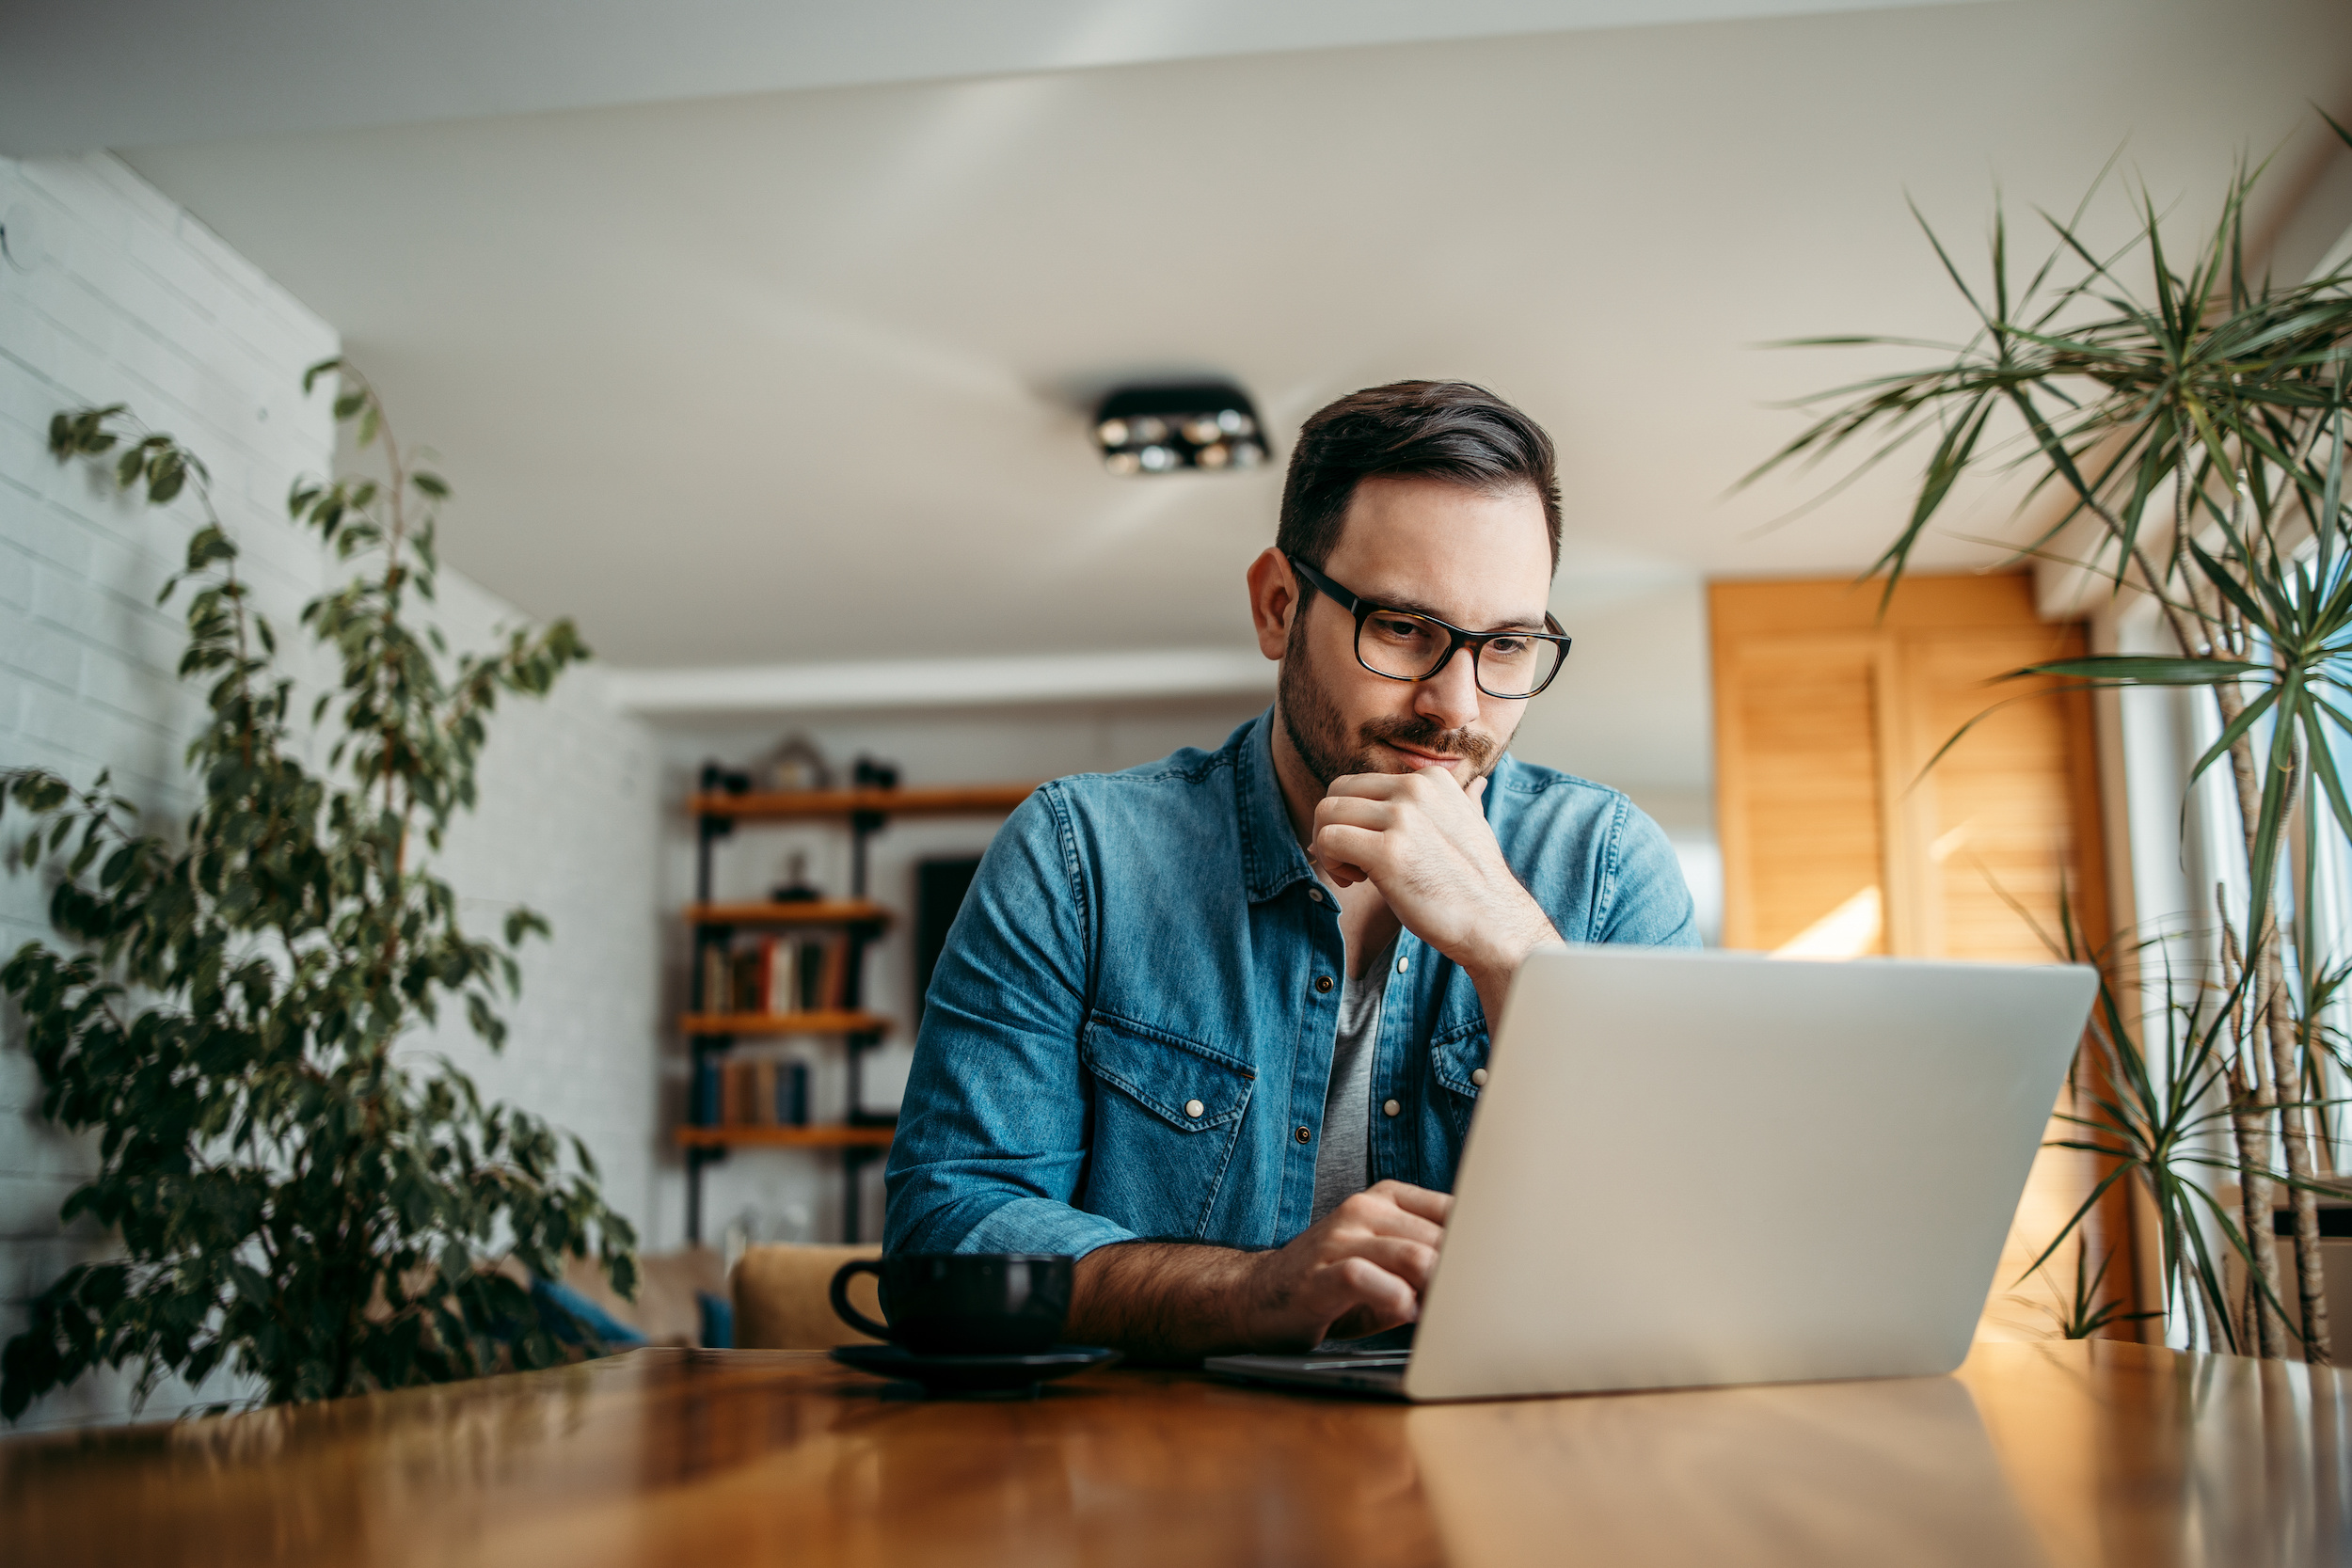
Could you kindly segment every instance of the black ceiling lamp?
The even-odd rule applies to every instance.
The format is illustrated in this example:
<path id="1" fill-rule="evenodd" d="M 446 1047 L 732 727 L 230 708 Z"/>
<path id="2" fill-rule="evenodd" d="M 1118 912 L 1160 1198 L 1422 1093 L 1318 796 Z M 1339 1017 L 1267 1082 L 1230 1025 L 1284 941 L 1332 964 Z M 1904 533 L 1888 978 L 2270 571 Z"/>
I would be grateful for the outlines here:
<path id="1" fill-rule="evenodd" d="M 1267 449 L 1259 418 L 1246 392 L 1229 381 L 1188 384 L 1124 387 L 1109 392 L 1097 408 L 1094 431 L 1105 469 L 1120 476 L 1169 473 L 1189 469 L 1252 469 L 1266 462 Z"/>

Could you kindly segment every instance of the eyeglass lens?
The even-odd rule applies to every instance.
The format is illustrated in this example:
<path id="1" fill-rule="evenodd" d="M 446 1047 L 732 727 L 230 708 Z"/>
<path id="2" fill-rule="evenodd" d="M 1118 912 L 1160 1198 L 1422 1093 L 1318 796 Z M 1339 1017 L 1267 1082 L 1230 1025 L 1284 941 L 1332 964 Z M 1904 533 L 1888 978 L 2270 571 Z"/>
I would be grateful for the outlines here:
<path id="1" fill-rule="evenodd" d="M 1411 613 L 1383 610 L 1367 616 L 1359 627 L 1358 656 L 1374 672 L 1402 680 L 1420 680 L 1431 673 L 1453 641 L 1445 629 Z M 1563 656 L 1560 645 L 1549 638 L 1500 636 L 1462 651 L 1475 659 L 1477 684 L 1491 697 L 1528 696 L 1548 683 Z"/>

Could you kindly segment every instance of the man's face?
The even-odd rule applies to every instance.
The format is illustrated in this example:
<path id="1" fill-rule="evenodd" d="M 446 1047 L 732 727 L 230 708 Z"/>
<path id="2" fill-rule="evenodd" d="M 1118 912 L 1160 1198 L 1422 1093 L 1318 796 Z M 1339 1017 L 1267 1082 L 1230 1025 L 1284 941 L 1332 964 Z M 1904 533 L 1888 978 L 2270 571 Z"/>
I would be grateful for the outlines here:
<path id="1" fill-rule="evenodd" d="M 1541 501 L 1525 486 L 1489 494 L 1430 479 L 1380 477 L 1363 481 L 1354 494 L 1338 546 L 1322 567 L 1326 575 L 1353 593 L 1385 607 L 1417 610 L 1472 631 L 1542 630 L 1552 566 Z M 1469 649 L 1456 653 L 1434 680 L 1403 683 L 1372 673 L 1355 657 L 1355 616 L 1319 594 L 1294 616 L 1279 675 L 1279 705 L 1291 743 L 1313 776 L 1326 786 L 1342 775 L 1446 767 L 1463 786 L 1492 770 L 1524 714 L 1526 701 L 1490 698 L 1477 689 Z"/>

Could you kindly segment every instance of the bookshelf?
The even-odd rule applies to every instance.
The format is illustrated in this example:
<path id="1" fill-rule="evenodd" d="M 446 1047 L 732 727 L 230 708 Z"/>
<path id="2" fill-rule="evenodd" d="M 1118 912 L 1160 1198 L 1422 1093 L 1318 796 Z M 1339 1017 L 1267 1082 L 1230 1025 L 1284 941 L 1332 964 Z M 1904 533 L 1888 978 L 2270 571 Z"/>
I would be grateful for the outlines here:
<path id="1" fill-rule="evenodd" d="M 1034 784 L 781 792 L 704 790 L 690 797 L 688 810 L 696 826 L 696 899 L 682 911 L 691 940 L 688 1009 L 679 1020 L 691 1060 L 686 1123 L 675 1131 L 688 1177 L 686 1228 L 690 1243 L 702 1241 L 704 1173 L 734 1151 L 800 1150 L 837 1155 L 842 1171 L 844 1241 L 861 1240 L 860 1173 L 889 1148 L 896 1116 L 863 1111 L 861 1059 L 889 1035 L 894 1021 L 865 1006 L 864 956 L 894 925 L 894 911 L 867 896 L 867 842 L 894 817 L 1009 813 L 1032 792 Z M 722 903 L 712 898 L 715 853 L 740 823 L 837 822 L 851 835 L 851 885 L 849 898 Z M 738 1040 L 778 1037 L 838 1038 L 846 1054 L 848 1087 L 838 1119 L 789 1124 L 722 1120 L 726 1096 L 705 1087 L 735 1065 Z M 829 962 L 813 1006 L 794 967 L 786 1006 L 739 1007 L 738 970 L 747 935 L 756 953 L 772 953 L 763 942 L 779 942 L 797 954 L 806 941 L 839 943 L 838 958 Z M 772 1004 L 776 976 L 770 974 L 761 1001 Z"/>

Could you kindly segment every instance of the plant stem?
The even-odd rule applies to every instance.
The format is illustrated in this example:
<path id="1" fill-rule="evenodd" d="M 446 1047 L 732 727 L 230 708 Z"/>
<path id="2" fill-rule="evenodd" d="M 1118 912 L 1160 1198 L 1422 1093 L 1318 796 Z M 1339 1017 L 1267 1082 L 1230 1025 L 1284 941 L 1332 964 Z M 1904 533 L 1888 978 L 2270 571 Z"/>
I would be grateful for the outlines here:
<path id="1" fill-rule="evenodd" d="M 2300 1097 L 2299 1085 L 2291 1096 L 2284 1085 L 2299 1085 L 2300 1075 L 2296 1069 L 2296 1030 L 2274 942 L 2267 961 L 2269 1002 L 2265 1008 L 2283 1150 L 2291 1182 L 2288 1197 L 2294 1223 L 2294 1245 L 2306 1361 L 2318 1365 L 2332 1365 L 2332 1357 L 2322 1247 L 2315 1195 L 2308 1184 L 2312 1175 L 2306 1109 L 2293 1101 Z"/>
<path id="2" fill-rule="evenodd" d="M 2242 1234 L 2246 1245 L 2248 1279 L 2239 1343 L 2268 1358 L 2284 1358 L 2288 1353 L 2286 1325 L 2271 1304 L 2281 1299 L 2273 1230 L 2267 1111 L 2269 1101 L 2263 1053 L 2249 1039 L 2255 1024 L 2250 992 L 2232 1007 L 2231 1052 L 2226 1069 L 2230 1117 L 2237 1153 Z M 2245 974 L 2244 958 L 2223 905 L 2220 911 L 2226 982 L 2232 990 L 2239 990 Z M 2224 890 L 2216 888 L 2218 902 Z"/>
<path id="3" fill-rule="evenodd" d="M 2298 1034 L 2283 975 L 2280 925 L 2273 907 L 2247 912 L 2253 939 L 2251 1005 L 2247 1043 L 2252 1047 L 2257 1113 L 2265 1124 L 2275 1111 L 2288 1175 L 2301 1338 L 2306 1360 L 2331 1365 L 2323 1258 L 2315 1196 L 2306 1185 L 2312 1173 L 2305 1118 L 2296 1110 L 2303 1075 L 2296 1063 Z M 2231 772 L 2239 810 L 2250 879 L 2257 872 L 2263 790 L 2249 728 L 2230 748 Z M 2249 1206 L 2249 1243 L 2260 1261 L 2273 1299 L 2281 1301 L 2268 1179 L 2240 1172 Z M 2218 682 L 2212 688 L 2224 727 L 2237 722 L 2245 701 L 2234 682 Z M 2242 626 L 2225 612 L 2222 630 L 2240 658 L 2252 651 Z M 2257 1302 L 2265 1354 L 2270 1354 L 2270 1326 L 2276 1313 L 2268 1301 Z M 2286 810 L 2291 811 L 2299 767 L 2288 780 Z M 2267 1057 L 2252 1036 L 2257 1027 L 2267 1041 Z M 2253 1194 L 2259 1184 L 2262 1201 L 2258 1215 L 2253 1209 Z M 2273 879 L 2273 906 L 2281 884 Z M 2261 1147 L 2268 1153 L 2267 1125 Z"/>

